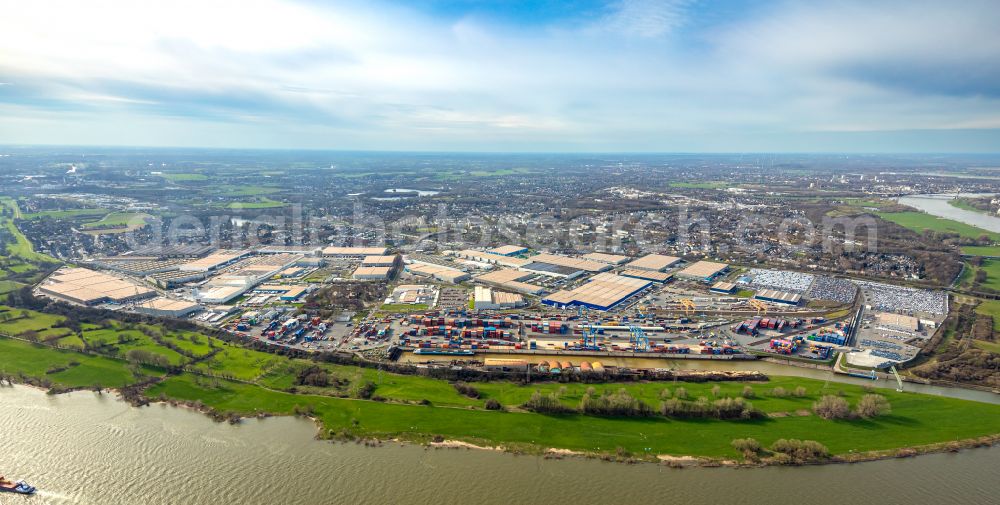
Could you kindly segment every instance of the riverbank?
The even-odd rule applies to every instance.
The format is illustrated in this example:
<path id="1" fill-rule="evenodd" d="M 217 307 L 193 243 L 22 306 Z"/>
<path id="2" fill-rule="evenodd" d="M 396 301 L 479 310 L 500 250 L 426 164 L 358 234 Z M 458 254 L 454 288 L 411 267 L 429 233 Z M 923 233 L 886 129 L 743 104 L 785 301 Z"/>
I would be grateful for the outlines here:
<path id="1" fill-rule="evenodd" d="M 229 348 L 225 363 L 259 363 L 263 367 L 241 382 L 184 371 L 144 373 L 122 360 L 58 350 L 9 339 L 0 339 L 0 369 L 17 381 L 31 377 L 36 384 L 59 388 L 90 388 L 100 373 L 127 379 L 118 384 L 126 388 L 147 379 L 152 385 L 140 393 L 143 400 L 173 402 L 211 413 L 217 421 L 268 416 L 301 416 L 313 418 L 320 427 L 320 438 L 348 440 L 397 440 L 425 444 L 440 440 L 455 440 L 516 453 L 544 455 L 550 448 L 599 458 L 626 461 L 654 461 L 662 457 L 694 456 L 711 463 L 742 458 L 730 443 L 737 438 L 754 438 L 766 449 L 780 439 L 818 440 L 835 456 L 915 448 L 958 441 L 970 441 L 1000 433 L 1000 405 L 877 389 L 892 404 L 893 414 L 871 420 L 829 421 L 807 413 L 823 395 L 838 395 L 853 404 L 870 391 L 863 386 L 796 377 L 773 376 L 768 383 L 718 382 L 642 382 L 590 384 L 549 382 L 524 385 L 510 382 L 474 383 L 475 396 L 469 396 L 448 382 L 427 377 L 393 374 L 372 369 L 257 355 L 247 349 Z M 766 416 L 748 420 L 682 419 L 659 415 L 640 417 L 606 417 L 579 413 L 544 415 L 525 411 L 521 406 L 536 393 L 553 396 L 568 409 L 577 409 L 585 395 L 621 391 L 655 409 L 666 399 L 683 398 L 682 403 L 741 397 Z M 486 408 L 489 401 L 501 405 L 497 411 Z"/>

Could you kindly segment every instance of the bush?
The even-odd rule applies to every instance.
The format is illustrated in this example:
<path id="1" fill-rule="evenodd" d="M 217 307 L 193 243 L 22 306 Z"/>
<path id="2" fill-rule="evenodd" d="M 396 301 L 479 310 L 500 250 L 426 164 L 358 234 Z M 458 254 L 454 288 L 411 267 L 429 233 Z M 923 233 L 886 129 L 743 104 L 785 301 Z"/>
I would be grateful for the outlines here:
<path id="1" fill-rule="evenodd" d="M 713 397 L 717 397 L 719 396 L 721 391 L 721 387 L 718 385 L 714 385 L 711 390 L 711 393 Z"/>
<path id="2" fill-rule="evenodd" d="M 753 398 L 755 397 L 755 393 L 752 387 L 748 385 L 743 388 L 741 395 L 744 398 Z"/>
<path id="3" fill-rule="evenodd" d="M 830 395 L 825 395 L 818 401 L 813 404 L 813 409 L 814 413 L 824 419 L 847 419 L 852 415 L 847 401 L 841 397 Z"/>
<path id="4" fill-rule="evenodd" d="M 793 395 L 797 397 L 803 397 L 807 395 L 807 391 L 804 387 L 800 386 L 797 386 L 793 392 Z"/>
<path id="5" fill-rule="evenodd" d="M 788 396 L 788 392 L 784 388 L 779 386 L 779 387 L 772 388 L 771 395 L 778 398 L 783 398 Z"/>
<path id="6" fill-rule="evenodd" d="M 361 399 L 370 399 L 377 387 L 375 383 L 370 381 L 357 381 L 350 387 L 349 394 L 352 398 Z"/>
<path id="7" fill-rule="evenodd" d="M 891 406 L 885 397 L 877 394 L 865 394 L 858 402 L 856 408 L 857 415 L 863 418 L 872 418 L 891 413 Z"/>
<path id="8" fill-rule="evenodd" d="M 485 405 L 486 410 L 502 410 L 502 405 L 495 399 L 491 398 L 486 400 Z"/>
<path id="9" fill-rule="evenodd" d="M 666 400 L 660 404 L 660 414 L 667 417 L 692 419 L 699 418 L 732 419 L 751 419 L 763 417 L 762 413 L 754 408 L 751 403 L 746 401 L 742 398 L 725 398 L 710 402 L 704 397 L 695 402 L 682 401 L 675 398 Z"/>
<path id="10" fill-rule="evenodd" d="M 770 447 L 773 452 L 788 455 L 792 460 L 800 462 L 821 460 L 829 457 L 829 451 L 825 446 L 815 441 L 808 440 L 784 439 L 779 439 Z"/>
<path id="11" fill-rule="evenodd" d="M 671 397 L 671 393 L 670 389 L 666 388 L 665 388 L 660 391 L 660 395 L 659 395 L 661 400 L 669 399 Z"/>
<path id="12" fill-rule="evenodd" d="M 477 399 L 480 397 L 480 393 L 477 388 L 467 383 L 461 382 L 457 382 L 452 385 L 461 394 L 465 396 L 470 398 Z"/>
<path id="13" fill-rule="evenodd" d="M 583 413 L 593 415 L 618 416 L 630 416 L 634 417 L 647 416 L 652 415 L 652 409 L 645 403 L 633 397 L 624 389 L 620 389 L 618 392 L 611 394 L 606 393 L 599 396 L 594 396 L 586 393 L 581 401 L 580 409 Z"/>
<path id="14" fill-rule="evenodd" d="M 536 413 L 553 414 L 559 414 L 572 413 L 577 412 L 573 409 L 566 406 L 559 401 L 558 397 L 554 394 L 543 395 L 540 391 L 535 391 L 529 400 L 522 405 L 522 408 Z"/>
<path id="15" fill-rule="evenodd" d="M 732 447 L 743 454 L 744 456 L 749 457 L 753 455 L 759 454 L 762 449 L 761 444 L 756 440 L 752 438 L 746 438 L 744 439 L 734 439 L 731 443 Z"/>
<path id="16" fill-rule="evenodd" d="M 687 393 L 686 389 L 682 387 L 678 387 L 675 391 L 674 396 L 674 398 L 681 400 L 683 400 L 687 398 Z"/>

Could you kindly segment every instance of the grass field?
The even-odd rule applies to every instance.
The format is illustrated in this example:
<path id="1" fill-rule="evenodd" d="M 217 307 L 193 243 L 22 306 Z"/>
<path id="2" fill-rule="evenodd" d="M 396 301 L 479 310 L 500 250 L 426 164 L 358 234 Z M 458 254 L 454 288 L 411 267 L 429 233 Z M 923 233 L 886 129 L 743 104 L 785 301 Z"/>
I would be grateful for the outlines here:
<path id="1" fill-rule="evenodd" d="M 14 224 L 13 221 L 5 217 L 0 217 L 0 226 L 6 227 L 9 233 L 15 238 L 15 243 L 7 245 L 6 255 L 20 258 L 29 261 L 50 262 L 54 262 L 54 259 L 46 255 L 35 252 L 33 246 Z M 21 213 L 16 201 L 9 197 L 0 197 L 0 204 L 10 209 L 15 217 L 21 217 Z"/>
<path id="2" fill-rule="evenodd" d="M 231 209 L 262 209 L 283 207 L 287 205 L 286 203 L 278 201 L 265 197 L 261 197 L 261 198 L 254 200 L 226 203 L 220 204 L 220 207 Z"/>
<path id="3" fill-rule="evenodd" d="M 61 220 L 101 216 L 107 215 L 108 211 L 104 209 L 96 208 L 88 208 L 84 209 L 76 209 L 52 211 L 44 211 L 33 213 L 27 213 L 22 215 L 23 219 L 30 220 L 39 219 L 48 217 L 54 219 Z"/>
<path id="4" fill-rule="evenodd" d="M 882 450 L 1000 433 L 1000 406 L 881 390 L 893 405 L 893 414 L 877 420 L 859 421 L 827 421 L 814 416 L 792 416 L 754 421 L 682 421 L 659 418 L 621 418 L 574 415 L 551 416 L 520 412 L 500 412 L 445 406 L 419 406 L 290 394 L 238 383 L 223 383 L 218 389 L 197 385 L 190 376 L 170 377 L 150 390 L 151 397 L 160 394 L 179 400 L 200 401 L 221 411 L 249 414 L 265 411 L 287 415 L 297 407 L 311 407 L 326 429 L 334 433 L 421 440 L 437 434 L 447 438 L 514 447 L 552 447 L 591 452 L 612 452 L 619 447 L 634 454 L 661 454 L 736 457 L 730 443 L 733 438 L 752 437 L 767 445 L 779 438 L 817 439 L 837 455 L 857 451 Z M 804 385 L 814 392 L 809 398 L 794 400 L 806 408 L 821 391 L 843 390 L 850 400 L 862 394 L 861 388 L 843 385 L 826 386 L 821 382 L 804 379 L 791 379 L 794 383 Z M 534 388 L 498 384 L 493 387 L 508 389 L 497 394 L 513 398 L 525 398 Z"/>
<path id="5" fill-rule="evenodd" d="M 1000 246 L 963 246 L 961 248 L 962 254 L 973 256 L 994 257 L 1000 258 Z"/>
<path id="6" fill-rule="evenodd" d="M 138 228 L 145 225 L 147 219 L 151 217 L 147 214 L 141 213 L 113 212 L 106 215 L 100 220 L 84 224 L 82 228 L 88 230 L 124 228 Z"/>
<path id="7" fill-rule="evenodd" d="M 927 213 L 915 212 L 901 212 L 895 213 L 879 212 L 875 213 L 883 219 L 888 220 L 919 233 L 929 230 L 936 232 L 955 233 L 965 238 L 976 239 L 985 235 L 995 242 L 1000 241 L 1000 234 L 994 233 L 959 222 L 937 217 Z"/>
<path id="8" fill-rule="evenodd" d="M 225 197 L 246 197 L 273 194 L 281 191 L 281 188 L 273 187 L 246 185 L 239 186 L 227 186 L 220 189 L 213 189 L 215 195 Z"/>
<path id="9" fill-rule="evenodd" d="M 164 173 L 159 176 L 172 182 L 196 182 L 209 180 L 208 175 L 197 173 Z"/>

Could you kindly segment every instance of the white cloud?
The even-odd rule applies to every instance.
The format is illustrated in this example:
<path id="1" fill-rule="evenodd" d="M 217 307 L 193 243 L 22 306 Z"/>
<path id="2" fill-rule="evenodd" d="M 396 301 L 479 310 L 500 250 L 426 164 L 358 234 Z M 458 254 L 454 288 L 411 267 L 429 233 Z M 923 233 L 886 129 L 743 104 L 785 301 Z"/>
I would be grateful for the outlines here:
<path id="1" fill-rule="evenodd" d="M 594 25 L 523 28 L 472 18 L 447 23 L 406 9 L 365 2 L 328 5 L 264 0 L 214 2 L 133 0 L 37 1 L 0 0 L 0 78 L 9 83 L 0 98 L 8 103 L 0 125 L 0 138 L 21 142 L 68 142 L 79 137 L 82 124 L 106 143 L 154 139 L 166 144 L 251 145 L 408 149 L 466 148 L 489 149 L 493 141 L 518 149 L 554 148 L 698 150 L 684 140 L 711 135 L 716 143 L 751 130 L 779 136 L 785 132 L 870 131 L 919 128 L 992 127 L 1000 113 L 997 96 L 964 92 L 934 93 L 881 74 L 885 62 L 929 61 L 938 67 L 969 70 L 998 67 L 1000 40 L 990 22 L 996 9 L 985 3 L 974 9 L 956 9 L 943 4 L 860 2 L 776 5 L 681 41 L 678 28 L 711 3 L 623 0 L 609 5 L 609 14 Z M 972 88 L 991 82 L 990 74 L 961 82 Z M 907 77 L 920 76 L 920 66 L 906 66 Z M 932 88 L 940 83 L 930 78 L 922 85 Z M 38 109 L 27 103 L 54 102 Z"/>

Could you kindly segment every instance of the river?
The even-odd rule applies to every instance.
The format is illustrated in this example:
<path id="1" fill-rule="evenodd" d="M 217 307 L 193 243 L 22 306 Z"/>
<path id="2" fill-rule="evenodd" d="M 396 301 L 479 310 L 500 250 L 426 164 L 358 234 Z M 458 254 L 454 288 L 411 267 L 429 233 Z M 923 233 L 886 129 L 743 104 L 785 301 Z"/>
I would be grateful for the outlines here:
<path id="1" fill-rule="evenodd" d="M 957 208 L 948 202 L 958 196 L 967 197 L 992 196 L 992 193 L 979 194 L 975 193 L 961 194 L 934 194 L 912 195 L 903 196 L 897 200 L 900 204 L 912 207 L 932 215 L 953 220 L 996 233 L 1000 233 L 1000 218 L 988 214 Z"/>
<path id="2" fill-rule="evenodd" d="M 640 503 L 818 505 L 860 501 L 900 504 L 971 505 L 995 503 L 1000 486 L 995 473 L 1000 464 L 1000 447 L 861 464 L 755 469 L 703 468 L 673 469 L 654 464 L 626 465 L 575 458 L 556 460 L 464 449 L 429 449 L 388 443 L 376 448 L 350 443 L 315 441 L 312 423 L 292 418 L 249 420 L 235 426 L 214 422 L 197 412 L 161 405 L 135 409 L 111 396 L 85 392 L 51 396 L 30 387 L 0 387 L 0 438 L 3 442 L 0 469 L 10 477 L 27 479 L 41 490 L 33 498 L 0 494 L 0 504 L 139 504 L 143 505 L 178 504 L 412 504 L 423 505 L 539 503 L 607 504 L 612 503 Z"/>

